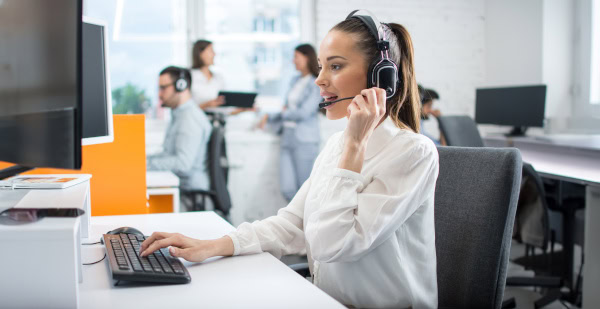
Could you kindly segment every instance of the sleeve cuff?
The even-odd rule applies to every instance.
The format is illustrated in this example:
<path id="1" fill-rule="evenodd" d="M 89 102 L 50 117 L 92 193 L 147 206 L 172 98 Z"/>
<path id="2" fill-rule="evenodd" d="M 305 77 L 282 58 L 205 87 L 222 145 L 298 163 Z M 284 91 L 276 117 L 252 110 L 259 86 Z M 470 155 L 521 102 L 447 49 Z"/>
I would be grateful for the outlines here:
<path id="1" fill-rule="evenodd" d="M 346 178 L 358 181 L 364 186 L 366 185 L 366 180 L 364 176 L 359 173 L 345 169 L 337 168 L 335 168 L 332 174 L 332 176 Z"/>
<path id="2" fill-rule="evenodd" d="M 234 248 L 233 256 L 235 256 L 239 255 L 240 249 L 239 240 L 235 232 L 233 232 L 227 235 L 228 236 L 229 236 L 232 240 Z"/>

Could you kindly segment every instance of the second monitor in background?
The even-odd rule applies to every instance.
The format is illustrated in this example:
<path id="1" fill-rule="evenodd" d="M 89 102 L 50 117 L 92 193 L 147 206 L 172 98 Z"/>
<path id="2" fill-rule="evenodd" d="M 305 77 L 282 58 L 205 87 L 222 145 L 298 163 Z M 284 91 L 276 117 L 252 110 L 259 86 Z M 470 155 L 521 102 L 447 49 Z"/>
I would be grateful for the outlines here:
<path id="1" fill-rule="evenodd" d="M 234 92 L 222 91 L 218 93 L 220 97 L 222 94 L 225 98 L 225 104 L 222 106 L 228 106 L 246 108 L 252 108 L 256 97 L 258 93 L 250 92 Z"/>
<path id="2" fill-rule="evenodd" d="M 113 127 L 112 103 L 111 96 L 110 79 L 108 59 L 108 47 L 106 33 L 106 25 L 104 22 L 84 17 L 82 27 L 82 136 L 82 145 L 86 145 L 112 142 L 114 138 Z"/>
<path id="3" fill-rule="evenodd" d="M 512 126 L 513 130 L 506 135 L 513 136 L 523 136 L 528 127 L 543 127 L 545 116 L 546 85 L 533 85 L 531 86 L 521 86 L 490 88 L 480 88 L 476 90 L 475 121 L 479 124 L 490 124 Z"/>

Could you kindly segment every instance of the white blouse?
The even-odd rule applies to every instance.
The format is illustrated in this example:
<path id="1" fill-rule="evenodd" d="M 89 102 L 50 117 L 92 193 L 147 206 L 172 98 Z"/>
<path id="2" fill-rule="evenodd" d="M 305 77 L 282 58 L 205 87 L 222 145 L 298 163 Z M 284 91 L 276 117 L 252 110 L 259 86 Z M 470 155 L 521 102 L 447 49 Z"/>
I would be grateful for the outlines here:
<path id="1" fill-rule="evenodd" d="M 297 253 L 306 248 L 314 284 L 345 305 L 372 308 L 437 308 L 437 287 L 434 221 L 434 191 L 438 173 L 438 156 L 436 147 L 431 140 L 424 136 L 407 130 L 400 130 L 388 117 L 373 133 L 368 143 L 361 174 L 337 167 L 343 149 L 344 137 L 343 132 L 338 132 L 331 137 L 317 159 L 310 176 L 287 207 L 280 209 L 277 215 L 255 222 L 241 224 L 235 232 L 229 234 L 234 244 L 234 255 L 268 252 L 279 258 L 284 255 Z"/>
<path id="2" fill-rule="evenodd" d="M 201 104 L 206 102 L 217 98 L 219 91 L 223 90 L 225 85 L 223 79 L 221 75 L 212 71 L 212 78 L 208 81 L 206 77 L 199 69 L 191 69 L 192 80 L 192 84 L 191 89 L 193 99 L 197 104 Z"/>

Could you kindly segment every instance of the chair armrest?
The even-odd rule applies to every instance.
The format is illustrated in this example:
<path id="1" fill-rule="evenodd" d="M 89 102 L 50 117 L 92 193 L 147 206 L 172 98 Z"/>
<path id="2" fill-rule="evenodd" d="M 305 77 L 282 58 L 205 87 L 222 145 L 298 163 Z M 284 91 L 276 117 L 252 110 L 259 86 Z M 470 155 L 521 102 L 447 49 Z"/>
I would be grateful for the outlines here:
<path id="1" fill-rule="evenodd" d="M 289 267 L 300 275 L 304 277 L 309 277 L 311 276 L 309 268 L 308 263 L 299 263 L 295 264 L 289 265 Z"/>
<path id="2" fill-rule="evenodd" d="M 191 190 L 181 190 L 182 194 L 195 194 L 208 195 L 215 196 L 216 194 L 216 192 L 214 191 L 210 191 L 198 189 L 193 189 Z"/>
<path id="3" fill-rule="evenodd" d="M 516 308 L 516 301 L 514 297 L 512 297 L 508 299 L 503 301 L 502 304 L 501 308 L 504 309 L 511 309 Z"/>
<path id="4" fill-rule="evenodd" d="M 537 276 L 533 277 L 508 277 L 506 280 L 506 286 L 527 286 L 548 287 L 562 287 L 562 279 L 558 277 L 542 276 Z"/>

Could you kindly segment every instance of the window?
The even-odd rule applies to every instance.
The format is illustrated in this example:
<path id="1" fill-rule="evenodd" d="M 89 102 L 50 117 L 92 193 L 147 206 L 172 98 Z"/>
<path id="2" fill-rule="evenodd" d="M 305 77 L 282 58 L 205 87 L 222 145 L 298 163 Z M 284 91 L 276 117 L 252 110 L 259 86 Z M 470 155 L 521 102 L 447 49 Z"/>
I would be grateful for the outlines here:
<path id="1" fill-rule="evenodd" d="M 118 113 L 147 113 L 150 118 L 163 111 L 157 108 L 157 81 L 160 70 L 169 65 L 187 65 L 188 59 L 186 28 L 186 0 L 137 0 L 133 1 L 115 0 L 84 0 L 84 15 L 106 22 L 109 48 L 110 75 L 113 94 L 113 112 Z"/>
<path id="2" fill-rule="evenodd" d="M 255 91 L 264 96 L 278 96 L 282 97 L 289 87 L 289 81 L 296 72 L 292 62 L 294 49 L 300 42 L 300 4 L 298 0 L 204 0 L 204 30 L 205 38 L 212 41 L 216 53 L 215 66 L 224 77 L 227 89 L 241 91 Z"/>
<path id="3" fill-rule="evenodd" d="M 590 85 L 590 103 L 594 105 L 600 105 L 600 0 L 594 0 L 592 3 L 592 34 L 591 38 L 592 38 L 591 46 L 592 50 L 591 54 L 592 58 L 591 60 Z"/>

